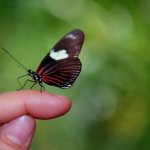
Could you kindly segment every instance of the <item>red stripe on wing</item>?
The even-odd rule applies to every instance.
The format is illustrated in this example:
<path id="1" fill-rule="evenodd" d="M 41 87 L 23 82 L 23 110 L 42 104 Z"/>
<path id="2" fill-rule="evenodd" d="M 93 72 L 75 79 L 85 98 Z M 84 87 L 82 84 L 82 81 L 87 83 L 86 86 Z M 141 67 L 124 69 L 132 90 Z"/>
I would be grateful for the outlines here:
<path id="1" fill-rule="evenodd" d="M 66 88 L 72 86 L 74 82 L 78 76 L 81 70 L 81 64 L 79 59 L 77 58 L 69 58 L 71 59 L 66 59 L 58 61 L 55 61 L 52 66 L 50 65 L 46 66 L 46 68 L 44 68 L 44 72 L 41 74 L 42 78 L 42 79 L 46 84 L 56 86 L 62 88 Z"/>

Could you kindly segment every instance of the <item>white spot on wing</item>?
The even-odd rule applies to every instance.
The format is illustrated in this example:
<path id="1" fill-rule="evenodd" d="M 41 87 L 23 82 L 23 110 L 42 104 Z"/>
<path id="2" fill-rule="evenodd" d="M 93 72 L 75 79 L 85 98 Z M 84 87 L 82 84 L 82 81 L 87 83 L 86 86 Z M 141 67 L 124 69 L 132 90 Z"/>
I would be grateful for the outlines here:
<path id="1" fill-rule="evenodd" d="M 68 55 L 66 50 L 60 50 L 56 52 L 55 52 L 53 48 L 50 52 L 49 56 L 53 59 L 55 60 L 59 60 L 64 59 L 69 57 L 69 53 Z"/>
<path id="2" fill-rule="evenodd" d="M 68 38 L 75 40 L 76 38 L 76 36 L 72 34 L 70 34 L 65 37 Z"/>
<path id="3" fill-rule="evenodd" d="M 64 88 L 63 89 L 71 88 L 72 85 L 65 85 L 60 88 Z"/>

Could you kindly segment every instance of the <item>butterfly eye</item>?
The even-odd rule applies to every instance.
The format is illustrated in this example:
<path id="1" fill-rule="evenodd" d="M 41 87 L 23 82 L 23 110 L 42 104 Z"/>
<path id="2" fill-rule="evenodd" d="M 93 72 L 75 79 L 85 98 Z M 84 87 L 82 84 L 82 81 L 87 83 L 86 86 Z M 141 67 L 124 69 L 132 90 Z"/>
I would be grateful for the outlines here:
<path id="1" fill-rule="evenodd" d="M 33 73 L 32 72 L 30 69 L 26 72 L 29 74 Z"/>

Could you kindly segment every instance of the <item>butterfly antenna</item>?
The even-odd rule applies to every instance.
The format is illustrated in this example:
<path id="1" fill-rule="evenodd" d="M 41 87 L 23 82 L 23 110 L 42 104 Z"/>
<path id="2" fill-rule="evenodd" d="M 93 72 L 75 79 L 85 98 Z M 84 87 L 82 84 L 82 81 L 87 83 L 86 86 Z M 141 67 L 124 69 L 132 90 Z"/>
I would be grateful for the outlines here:
<path id="1" fill-rule="evenodd" d="M 21 66 L 26 70 L 29 70 L 21 63 L 12 55 L 4 48 L 2 46 L 2 50 L 6 53 L 17 63 Z"/>

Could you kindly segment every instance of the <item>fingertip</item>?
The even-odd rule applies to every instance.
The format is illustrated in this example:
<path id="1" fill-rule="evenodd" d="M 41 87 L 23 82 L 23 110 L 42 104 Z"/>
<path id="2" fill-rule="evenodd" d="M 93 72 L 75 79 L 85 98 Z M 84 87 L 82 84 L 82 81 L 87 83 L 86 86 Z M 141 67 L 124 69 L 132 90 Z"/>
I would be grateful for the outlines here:
<path id="1" fill-rule="evenodd" d="M 30 98 L 26 101 L 26 107 L 29 113 L 30 113 L 35 117 L 39 119 L 50 119 L 58 117 L 63 115 L 69 111 L 71 107 L 72 103 L 69 98 L 64 96 L 56 95 L 46 92 L 34 91 L 24 91 L 30 94 Z"/>
<path id="2" fill-rule="evenodd" d="M 47 92 L 43 92 L 32 90 L 22 90 L 18 91 L 5 93 L 0 95 L 0 120 L 1 124 L 2 122 L 4 123 L 17 117 L 24 115 L 30 115 L 34 118 L 41 119 L 50 119 L 58 117 L 63 115 L 69 111 L 71 107 L 71 102 L 69 98 L 64 96 L 56 95 Z"/>
<path id="3" fill-rule="evenodd" d="M 32 140 L 32 138 L 34 135 L 35 130 L 36 126 L 35 120 L 30 116 L 23 116 L 16 118 L 12 120 L 1 126 L 0 131 L 0 147 L 3 149 L 27 149 L 29 146 Z"/>

